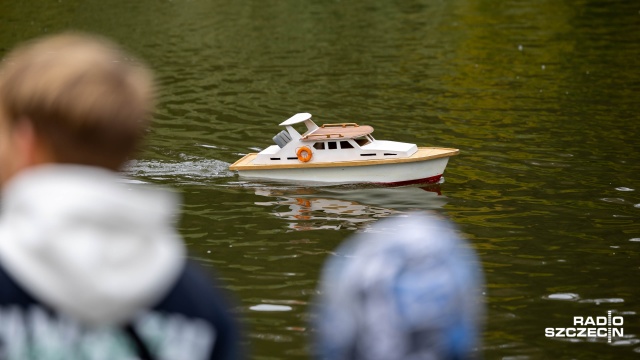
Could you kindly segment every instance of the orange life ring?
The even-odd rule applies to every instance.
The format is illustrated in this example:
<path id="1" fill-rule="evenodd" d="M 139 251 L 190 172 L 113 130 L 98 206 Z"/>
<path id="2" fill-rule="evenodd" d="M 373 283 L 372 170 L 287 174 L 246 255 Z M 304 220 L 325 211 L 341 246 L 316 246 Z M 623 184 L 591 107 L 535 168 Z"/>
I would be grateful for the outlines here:
<path id="1" fill-rule="evenodd" d="M 302 162 L 307 162 L 311 160 L 312 156 L 312 152 L 310 148 L 306 146 L 303 146 L 298 149 L 296 153 L 297 153 L 298 160 Z"/>

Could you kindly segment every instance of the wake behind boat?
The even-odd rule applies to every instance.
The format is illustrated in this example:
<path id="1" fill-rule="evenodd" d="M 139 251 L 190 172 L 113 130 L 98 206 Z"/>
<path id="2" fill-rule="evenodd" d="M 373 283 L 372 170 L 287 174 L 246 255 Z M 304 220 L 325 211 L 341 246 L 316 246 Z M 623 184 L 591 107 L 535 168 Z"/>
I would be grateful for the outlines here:
<path id="1" fill-rule="evenodd" d="M 392 141 L 374 139 L 371 134 L 374 130 L 371 126 L 352 123 L 326 124 L 318 127 L 312 120 L 310 113 L 298 113 L 279 125 L 286 128 L 272 138 L 277 145 L 272 145 L 258 153 L 247 154 L 229 167 L 244 177 L 291 181 L 300 181 L 330 183 L 375 183 L 389 185 L 402 185 L 439 182 L 450 157 L 459 154 L 459 149 L 432 147 L 418 147 L 414 144 Z M 302 135 L 292 125 L 304 123 L 307 129 Z"/>

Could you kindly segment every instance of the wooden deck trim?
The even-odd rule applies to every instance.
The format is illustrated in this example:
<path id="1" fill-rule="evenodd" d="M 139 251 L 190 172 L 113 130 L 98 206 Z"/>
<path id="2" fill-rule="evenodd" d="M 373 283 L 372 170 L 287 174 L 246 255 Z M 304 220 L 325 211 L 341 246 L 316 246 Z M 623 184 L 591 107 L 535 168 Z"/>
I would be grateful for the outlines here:
<path id="1" fill-rule="evenodd" d="M 322 128 L 335 127 L 340 127 L 344 128 L 349 127 L 358 127 L 360 126 L 356 123 L 333 123 L 331 124 L 324 124 L 320 127 Z"/>
<path id="2" fill-rule="evenodd" d="M 233 164 L 229 166 L 229 170 L 235 171 L 254 170 L 289 169 L 319 168 L 334 167 L 348 167 L 387 164 L 417 162 L 446 157 L 454 156 L 459 154 L 459 150 L 451 148 L 425 147 L 419 147 L 417 152 L 407 158 L 391 158 L 381 159 L 361 160 L 345 161 L 326 163 L 315 163 L 311 162 L 307 163 L 271 164 L 265 165 L 259 165 L 251 164 L 251 162 L 257 155 L 257 153 L 251 153 L 244 156 Z"/>
<path id="3" fill-rule="evenodd" d="M 324 140 L 329 139 L 350 139 L 371 134 L 374 130 L 371 126 L 367 125 L 357 126 L 350 126 L 342 127 L 342 124 L 328 124 L 331 125 L 338 125 L 336 126 L 330 126 L 324 127 L 326 124 L 314 130 L 310 133 L 305 135 L 300 139 L 303 141 L 314 141 L 323 140 L 322 138 L 324 135 Z"/>

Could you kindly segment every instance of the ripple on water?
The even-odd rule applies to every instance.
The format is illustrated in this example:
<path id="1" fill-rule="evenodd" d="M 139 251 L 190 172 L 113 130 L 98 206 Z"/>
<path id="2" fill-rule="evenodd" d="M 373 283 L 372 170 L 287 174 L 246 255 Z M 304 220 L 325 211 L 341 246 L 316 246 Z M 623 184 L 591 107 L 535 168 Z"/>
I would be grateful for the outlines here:
<path id="1" fill-rule="evenodd" d="M 623 303 L 625 299 L 619 298 L 602 298 L 600 299 L 585 299 L 580 301 L 580 303 L 592 303 L 598 305 L 602 304 L 615 303 Z"/>
<path id="2" fill-rule="evenodd" d="M 128 184 L 147 184 L 147 182 L 135 179 L 123 178 L 122 179 L 118 179 L 123 183 Z"/>
<path id="3" fill-rule="evenodd" d="M 640 339 L 632 338 L 624 338 L 624 339 L 612 341 L 611 344 L 613 346 L 627 346 L 634 345 L 640 343 Z"/>
<path id="4" fill-rule="evenodd" d="M 628 192 L 635 191 L 635 189 L 624 187 L 618 187 L 615 189 L 619 191 Z"/>
<path id="5" fill-rule="evenodd" d="M 291 311 L 293 307 L 285 305 L 263 304 L 258 304 L 260 305 L 255 305 L 250 307 L 249 309 L 255 311 L 272 312 L 276 312 Z"/>
<path id="6" fill-rule="evenodd" d="M 545 299 L 554 300 L 571 301 L 575 301 L 581 298 L 578 294 L 570 293 L 555 293 L 542 297 Z"/>
<path id="7" fill-rule="evenodd" d="M 625 204 L 627 203 L 626 200 L 619 198 L 601 198 L 602 201 L 610 203 L 619 204 Z"/>

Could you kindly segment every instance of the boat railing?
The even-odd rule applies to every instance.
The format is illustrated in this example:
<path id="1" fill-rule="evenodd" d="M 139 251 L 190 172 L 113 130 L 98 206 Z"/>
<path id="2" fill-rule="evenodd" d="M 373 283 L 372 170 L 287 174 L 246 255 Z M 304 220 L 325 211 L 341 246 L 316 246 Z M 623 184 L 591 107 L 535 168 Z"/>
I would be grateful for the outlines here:
<path id="1" fill-rule="evenodd" d="M 339 133 L 329 133 L 325 134 L 310 134 L 303 137 L 304 140 L 308 139 L 312 137 L 318 137 L 331 138 L 333 135 L 333 137 L 342 138 L 344 137 L 344 135 Z"/>
<path id="2" fill-rule="evenodd" d="M 338 123 L 336 124 L 324 124 L 323 123 L 322 128 L 335 127 L 343 127 L 341 128 L 350 127 L 358 127 L 360 126 L 356 123 Z"/>

